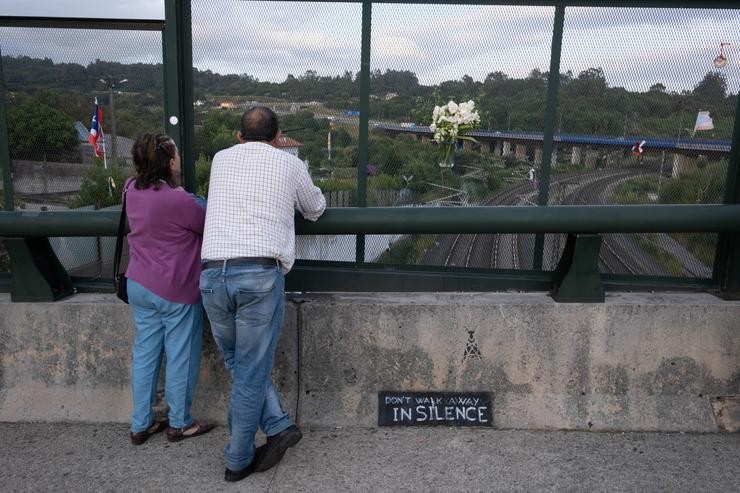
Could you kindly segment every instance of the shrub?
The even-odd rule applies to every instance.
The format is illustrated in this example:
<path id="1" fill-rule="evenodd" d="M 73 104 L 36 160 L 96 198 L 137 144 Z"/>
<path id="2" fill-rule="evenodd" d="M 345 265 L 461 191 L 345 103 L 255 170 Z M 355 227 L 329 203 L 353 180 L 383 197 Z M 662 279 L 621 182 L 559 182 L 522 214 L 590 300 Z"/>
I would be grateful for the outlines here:
<path id="1" fill-rule="evenodd" d="M 198 158 L 195 164 L 196 186 L 196 194 L 206 197 L 208 196 L 208 189 L 211 167 L 212 162 L 210 158 L 205 155 L 206 154 L 201 153 Z"/>
<path id="2" fill-rule="evenodd" d="M 105 168 L 96 163 L 88 170 L 83 178 L 81 189 L 77 198 L 70 203 L 70 208 L 77 208 L 92 205 L 97 209 L 116 205 L 121 203 L 123 185 L 125 181 L 123 169 L 117 166 Z"/>

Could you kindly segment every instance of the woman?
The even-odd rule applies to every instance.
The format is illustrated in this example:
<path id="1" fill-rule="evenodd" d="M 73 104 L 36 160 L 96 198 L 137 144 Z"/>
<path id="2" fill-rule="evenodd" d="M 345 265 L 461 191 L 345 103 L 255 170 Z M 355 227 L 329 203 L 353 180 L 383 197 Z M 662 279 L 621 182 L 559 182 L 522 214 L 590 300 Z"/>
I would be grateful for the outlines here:
<path id="1" fill-rule="evenodd" d="M 130 437 L 133 445 L 142 445 L 152 434 L 167 430 L 167 439 L 172 442 L 201 435 L 211 430 L 213 425 L 193 419 L 190 412 L 199 372 L 203 330 L 204 312 L 198 284 L 201 270 L 200 254 L 205 216 L 205 209 L 180 186 L 180 157 L 174 141 L 166 135 L 143 134 L 134 143 L 132 153 L 136 174 L 125 183 L 124 190 L 130 232 L 128 238 L 130 257 L 126 271 L 128 294 L 136 327 L 132 364 L 132 378 L 133 409 Z M 166 355 L 165 398 L 169 407 L 168 420 L 154 421 L 152 406 L 156 393 L 163 351 Z"/>

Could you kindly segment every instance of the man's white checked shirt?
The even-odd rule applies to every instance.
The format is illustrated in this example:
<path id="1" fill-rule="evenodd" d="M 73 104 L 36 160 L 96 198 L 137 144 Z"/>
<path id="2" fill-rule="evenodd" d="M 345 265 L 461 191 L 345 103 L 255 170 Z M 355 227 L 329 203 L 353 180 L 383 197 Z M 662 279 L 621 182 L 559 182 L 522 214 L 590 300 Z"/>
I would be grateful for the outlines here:
<path id="1" fill-rule="evenodd" d="M 248 142 L 217 152 L 212 162 L 203 243 L 201 254 L 202 260 L 219 260 L 243 257 L 270 257 L 279 259 L 284 272 L 290 271 L 295 259 L 295 245 L 294 212 L 297 208 L 306 219 L 314 221 L 320 217 L 326 206 L 325 198 L 319 188 L 313 184 L 305 164 L 296 157 L 262 142 Z"/>

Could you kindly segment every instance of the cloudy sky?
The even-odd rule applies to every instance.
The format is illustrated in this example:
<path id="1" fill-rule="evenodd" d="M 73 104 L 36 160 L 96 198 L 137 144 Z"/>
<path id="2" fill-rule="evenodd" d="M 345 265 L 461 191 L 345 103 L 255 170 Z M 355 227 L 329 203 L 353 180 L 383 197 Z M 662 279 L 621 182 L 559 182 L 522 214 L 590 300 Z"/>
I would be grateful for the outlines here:
<path id="1" fill-rule="evenodd" d="M 652 83 L 661 82 L 670 90 L 692 89 L 713 66 L 711 61 L 718 55 L 720 42 L 732 43 L 726 50 L 729 62 L 724 69 L 730 92 L 738 92 L 740 77 L 740 10 L 567 8 L 560 72 L 570 70 L 575 74 L 590 67 L 602 67 L 610 85 L 645 91 Z M 413 70 L 425 85 L 468 75 L 482 81 L 489 72 L 501 71 L 512 77 L 525 77 L 533 68 L 548 70 L 554 7 L 469 6 L 374 4 L 371 69 Z M 252 2 L 236 0 L 193 0 L 193 62 L 196 67 L 220 73 L 247 73 L 262 80 L 281 81 L 289 74 L 298 76 L 312 69 L 322 76 L 360 70 L 361 5 L 349 3 Z M 46 30 L 41 37 L 37 30 L 0 28 L 0 44 L 3 54 L 48 57 L 60 62 L 89 63 L 97 58 L 128 63 L 161 61 L 161 44 L 158 33 L 143 32 Z M 163 0 L 123 0 L 113 1 L 53 0 L 45 2 L 21 2 L 17 0 L 0 0 L 0 15 L 10 15 L 163 19 Z"/>

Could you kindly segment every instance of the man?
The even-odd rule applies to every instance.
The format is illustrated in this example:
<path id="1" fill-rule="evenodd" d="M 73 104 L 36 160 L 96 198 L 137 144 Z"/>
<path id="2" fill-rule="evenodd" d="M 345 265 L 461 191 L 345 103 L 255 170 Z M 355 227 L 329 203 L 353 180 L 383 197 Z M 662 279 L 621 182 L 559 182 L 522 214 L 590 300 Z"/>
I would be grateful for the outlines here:
<path id="1" fill-rule="evenodd" d="M 277 340 L 282 327 L 284 310 L 284 275 L 292 267 L 295 257 L 294 215 L 296 208 L 306 219 L 314 221 L 323 213 L 326 203 L 321 191 L 312 182 L 305 164 L 296 157 L 274 148 L 280 136 L 277 115 L 266 107 L 252 107 L 242 116 L 237 145 L 216 153 L 212 163 L 202 251 L 203 267 L 200 283 L 204 306 L 210 320 L 214 338 L 232 375 L 232 388 L 228 418 L 230 440 L 225 449 L 226 481 L 239 481 L 253 472 L 265 471 L 279 462 L 286 450 L 298 442 L 303 436 L 283 408 L 271 378 Z M 267 443 L 255 451 L 254 440 L 258 426 L 266 433 Z"/>

